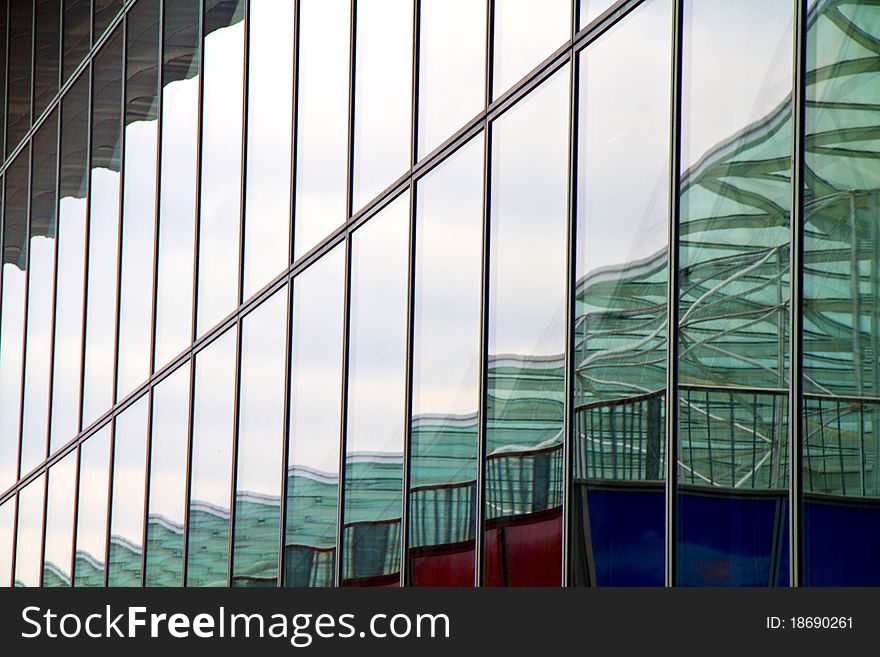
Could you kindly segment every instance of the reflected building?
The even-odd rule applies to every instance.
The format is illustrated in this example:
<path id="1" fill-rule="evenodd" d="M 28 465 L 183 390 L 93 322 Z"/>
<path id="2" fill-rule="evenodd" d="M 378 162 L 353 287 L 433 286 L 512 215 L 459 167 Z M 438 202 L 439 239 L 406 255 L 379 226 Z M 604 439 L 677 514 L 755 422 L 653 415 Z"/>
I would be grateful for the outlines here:
<path id="1" fill-rule="evenodd" d="M 0 1 L 3 138 L 0 306 L 0 586 L 754 586 L 877 585 L 880 572 L 873 555 L 880 543 L 880 257 L 877 152 L 880 19 L 871 1 L 847 0 L 773 1 L 675 0 L 486 0 L 137 0 Z"/>

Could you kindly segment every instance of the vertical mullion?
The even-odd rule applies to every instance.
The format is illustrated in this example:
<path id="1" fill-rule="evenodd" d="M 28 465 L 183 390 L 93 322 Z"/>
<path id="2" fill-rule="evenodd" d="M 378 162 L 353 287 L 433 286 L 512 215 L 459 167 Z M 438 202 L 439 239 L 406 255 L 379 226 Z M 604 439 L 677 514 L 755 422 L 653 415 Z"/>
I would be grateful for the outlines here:
<path id="1" fill-rule="evenodd" d="M 802 453 L 803 427 L 803 387 L 801 374 L 803 362 L 802 310 L 803 304 L 803 243 L 805 151 L 805 98 L 807 27 L 807 0 L 794 0 L 793 77 L 792 108 L 793 128 L 791 172 L 790 265 L 789 406 L 788 410 L 789 426 L 789 548 L 790 586 L 797 587 L 803 585 L 803 543 L 802 526 L 803 504 Z"/>
<path id="2" fill-rule="evenodd" d="M 574 35 L 578 32 L 580 1 L 571 0 L 571 28 L 572 46 L 570 50 L 570 69 L 568 203 L 566 267 L 564 373 L 563 483 L 562 506 L 562 577 L 561 586 L 572 585 L 571 559 L 571 542 L 573 482 L 574 425 L 574 395 L 575 367 L 574 362 L 576 293 L 577 289 L 577 182 L 579 84 L 579 59 L 574 49 Z"/>
<path id="3" fill-rule="evenodd" d="M 16 485 L 20 482 L 22 475 L 22 456 L 24 445 L 24 437 L 23 430 L 25 410 L 25 387 L 27 368 L 27 353 L 29 314 L 30 282 L 30 260 L 31 256 L 30 241 L 33 177 L 33 143 L 28 143 L 27 181 L 26 194 L 25 226 L 23 238 L 25 253 L 25 275 L 22 326 L 22 332 L 19 386 L 18 448 L 16 474 Z"/>
<path id="4" fill-rule="evenodd" d="M 70 587 L 73 588 L 75 579 L 75 560 L 78 528 L 79 506 L 79 498 L 81 473 L 80 469 L 82 448 L 80 443 L 73 451 L 76 455 L 73 501 L 72 499 L 73 509 L 72 532 L 71 538 L 69 567 L 70 571 Z"/>
<path id="5" fill-rule="evenodd" d="M 676 586 L 677 572 L 677 497 L 679 438 L 678 416 L 679 412 L 678 384 L 679 243 L 681 119 L 683 20 L 683 0 L 673 0 L 672 37 L 672 68 L 670 102 L 670 141 L 668 222 L 667 295 L 666 407 L 665 512 L 665 586 Z"/>

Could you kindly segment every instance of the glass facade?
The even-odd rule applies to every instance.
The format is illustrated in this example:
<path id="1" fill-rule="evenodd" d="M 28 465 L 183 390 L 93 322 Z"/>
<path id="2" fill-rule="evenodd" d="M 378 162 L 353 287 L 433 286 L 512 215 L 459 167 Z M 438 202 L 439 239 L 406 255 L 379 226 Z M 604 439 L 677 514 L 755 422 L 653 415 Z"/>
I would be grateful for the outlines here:
<path id="1" fill-rule="evenodd" d="M 0 2 L 0 228 L 0 586 L 755 586 L 880 585 L 880 329 L 879 12 L 869 0 L 25 0 Z"/>

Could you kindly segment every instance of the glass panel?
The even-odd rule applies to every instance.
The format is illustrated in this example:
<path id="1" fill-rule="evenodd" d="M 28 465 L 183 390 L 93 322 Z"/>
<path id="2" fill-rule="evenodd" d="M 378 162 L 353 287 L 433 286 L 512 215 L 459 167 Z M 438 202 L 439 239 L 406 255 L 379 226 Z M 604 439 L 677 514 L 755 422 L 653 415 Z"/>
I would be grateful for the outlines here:
<path id="1" fill-rule="evenodd" d="M 42 560 L 44 508 L 46 477 L 42 475 L 29 484 L 18 493 L 18 517 L 14 585 L 18 587 L 36 587 L 40 586 Z"/>
<path id="2" fill-rule="evenodd" d="M 2 277 L 2 310 L 0 314 L 0 389 L 4 392 L 0 396 L 0 489 L 5 490 L 18 478 L 19 434 L 25 303 L 29 193 L 28 188 L 29 147 L 24 149 L 6 171 L 3 228 Z"/>
<path id="3" fill-rule="evenodd" d="M 200 34 L 198 0 L 166 0 L 164 16 L 165 25 L 164 42 L 161 154 L 162 159 L 159 210 L 159 239 L 155 350 L 155 368 L 161 367 L 192 342 L 193 282 L 197 171 L 199 76 L 199 52 Z"/>
<path id="4" fill-rule="evenodd" d="M 499 96 L 560 47 L 571 37 L 571 0 L 547 0 L 537 3 L 532 0 L 495 0 L 493 99 Z"/>
<path id="5" fill-rule="evenodd" d="M 805 495 L 804 522 L 804 583 L 811 586 L 875 586 L 880 584 L 880 565 L 875 557 L 880 543 L 880 354 L 880 228 L 880 196 L 878 190 L 877 134 L 880 72 L 870 64 L 877 60 L 876 42 L 880 35 L 880 13 L 875 3 L 859 1 L 847 3 L 813 3 L 808 22 L 807 47 L 806 169 L 804 244 L 804 355 L 803 386 L 805 395 L 802 481 Z"/>
<path id="6" fill-rule="evenodd" d="M 233 572 L 233 586 L 277 586 L 281 520 L 280 515 L 281 461 L 284 420 L 285 363 L 288 289 L 284 287 L 245 318 L 242 325 L 240 403 L 238 423 L 238 451 Z"/>
<path id="7" fill-rule="evenodd" d="M 615 3 L 615 0 L 579 0 L 579 23 L 579 28 L 583 28 L 599 16 Z M 655 56 L 661 52 L 661 51 L 654 51 Z"/>
<path id="8" fill-rule="evenodd" d="M 123 0 L 93 0 L 94 8 L 94 18 L 93 41 L 97 41 L 110 24 L 123 5 Z"/>
<path id="9" fill-rule="evenodd" d="M 0 107 L 2 107 L 4 112 L 4 120 L 0 122 L 0 145 L 5 144 L 6 124 L 5 118 L 6 98 L 7 62 L 8 30 L 7 31 L 8 8 L 9 0 L 0 0 Z M 5 155 L 5 149 L 0 148 L 0 151 Z M 0 573 L 0 583 L 2 583 L 2 573 Z"/>
<path id="10" fill-rule="evenodd" d="M 339 479 L 339 460 L 344 300 L 345 249 L 338 246 L 294 279 L 289 450 L 286 486 L 287 503 L 284 586 L 330 586 L 334 585 Z"/>
<path id="11" fill-rule="evenodd" d="M 410 581 L 413 586 L 474 586 L 474 577 L 479 381 L 480 364 L 483 176 L 483 138 L 482 133 L 418 183 L 417 195 L 412 414 L 411 435 L 409 559 Z"/>
<path id="12" fill-rule="evenodd" d="M 187 586 L 226 586 L 228 578 L 228 552 L 235 397 L 236 332 L 233 328 L 196 355 L 193 425 L 191 498 L 188 517 L 189 544 L 186 580 Z"/>
<path id="13" fill-rule="evenodd" d="M 485 466 L 485 584 L 491 586 L 558 586 L 561 580 L 563 379 L 564 317 L 567 210 L 569 69 L 566 65 L 493 124 L 493 153 L 488 352 L 487 459 Z"/>
<path id="14" fill-rule="evenodd" d="M 664 476 L 665 432 L 664 427 L 667 290 L 669 117 L 670 59 L 659 54 L 671 52 L 671 1 L 650 0 L 580 54 L 580 80 L 577 279 L 574 327 L 575 357 L 572 495 L 572 572 L 576 586 L 664 585 Z"/>
<path id="15" fill-rule="evenodd" d="M 110 455 L 110 427 L 108 424 L 83 443 L 80 448 L 80 470 L 78 480 L 79 487 L 74 572 L 74 587 L 103 587 L 105 578 L 105 557 L 107 546 L 107 530 L 108 494 Z"/>
<path id="16" fill-rule="evenodd" d="M 79 78 L 65 96 L 62 104 L 60 194 L 58 229 L 55 323 L 53 360 L 52 405 L 50 452 L 66 443 L 76 435 L 80 427 L 80 382 L 82 359 L 83 309 L 86 236 L 87 192 L 89 77 L 85 75 Z"/>
<path id="17" fill-rule="evenodd" d="M 419 84 L 418 147 L 419 159 L 427 155 L 483 109 L 485 104 L 485 72 L 487 3 L 470 0 L 422 0 L 421 7 L 419 46 Z"/>
<path id="18" fill-rule="evenodd" d="M 36 25 L 34 67 L 34 116 L 39 117 L 43 112 L 58 91 L 58 87 L 60 56 L 60 28 L 61 0 L 35 0 L 36 17 L 35 21 Z"/>
<path id="19" fill-rule="evenodd" d="M 231 3 L 227 0 L 208 0 L 206 10 L 203 95 L 200 224 L 198 291 L 198 324 L 197 335 L 201 335 L 238 306 L 239 242 L 241 202 L 243 75 L 244 41 L 243 0 Z"/>
<path id="20" fill-rule="evenodd" d="M 69 78 L 89 51 L 91 22 L 91 0 L 64 0 L 63 33 L 63 82 Z"/>
<path id="21" fill-rule="evenodd" d="M 409 196 L 405 192 L 358 230 L 352 238 L 349 380 L 342 564 L 344 586 L 395 586 L 399 585 L 405 390 Z"/>
<path id="22" fill-rule="evenodd" d="M 12 557 L 14 537 L 14 521 L 15 503 L 13 499 L 0 506 L 0 587 L 9 587 L 11 583 L 12 573 Z"/>
<path id="23" fill-rule="evenodd" d="M 271 0 L 251 0 L 249 11 L 247 162 L 245 199 L 244 270 L 243 298 L 247 299 L 284 269 L 289 263 L 293 77 L 294 3 Z"/>
<path id="24" fill-rule="evenodd" d="M 116 313 L 118 255 L 121 143 L 122 37 L 120 33 L 107 43 L 93 63 L 93 89 L 88 264 L 86 325 L 83 395 L 83 427 L 88 426 L 112 405 L 115 356 Z"/>
<path id="25" fill-rule="evenodd" d="M 148 519 L 146 543 L 147 550 L 145 580 L 147 586 L 181 586 L 183 581 L 183 557 L 186 504 L 186 480 L 189 434 L 189 410 L 190 366 L 188 362 L 154 388 L 152 408 L 152 434 L 150 452 Z"/>
<path id="26" fill-rule="evenodd" d="M 77 463 L 77 453 L 75 449 L 49 469 L 48 482 L 45 548 L 43 560 L 42 587 L 67 587 L 71 585 L 70 573 L 73 549 L 74 513 L 76 489 Z"/>
<path id="27" fill-rule="evenodd" d="M 47 456 L 50 371 L 50 356 L 52 333 L 52 316 L 55 279 L 56 191 L 58 114 L 53 112 L 34 137 L 33 152 L 28 256 L 29 260 L 25 370 L 22 438 L 21 473 L 27 473 Z"/>
<path id="28" fill-rule="evenodd" d="M 353 211 L 359 210 L 385 188 L 408 171 L 410 164 L 411 115 L 412 103 L 413 0 L 386 0 L 382 2 L 359 2 L 356 14 L 356 59 L 355 98 Z"/>
<path id="29" fill-rule="evenodd" d="M 790 120 L 792 4 L 786 0 L 731 3 L 720 0 L 687 1 L 685 5 L 682 146 L 679 342 L 680 420 L 678 554 L 679 583 L 686 585 L 787 585 L 786 519 L 787 495 L 786 399 L 791 125 Z"/>
<path id="30" fill-rule="evenodd" d="M 144 522 L 144 508 L 148 429 L 149 398 L 146 394 L 115 418 L 114 456 L 108 572 L 108 586 L 140 586 L 142 577 Z"/>
<path id="31" fill-rule="evenodd" d="M 157 142 L 158 138 L 159 0 L 140 0 L 129 12 L 127 22 L 127 74 L 125 108 L 125 138 L 121 259 L 119 337 L 116 399 L 121 399 L 149 376 L 153 294 L 156 212 Z"/>
<path id="32" fill-rule="evenodd" d="M 10 154 L 24 137 L 31 125 L 32 60 L 32 37 L 33 5 L 31 1 L 22 2 L 13 0 L 9 5 L 8 57 L 6 123 L 6 155 Z"/>
<path id="33" fill-rule="evenodd" d="M 303 0 L 300 4 L 299 22 L 298 73 L 296 202 L 295 219 L 294 259 L 299 258 L 346 219 L 348 149 L 348 96 L 351 4 L 350 0 Z"/>

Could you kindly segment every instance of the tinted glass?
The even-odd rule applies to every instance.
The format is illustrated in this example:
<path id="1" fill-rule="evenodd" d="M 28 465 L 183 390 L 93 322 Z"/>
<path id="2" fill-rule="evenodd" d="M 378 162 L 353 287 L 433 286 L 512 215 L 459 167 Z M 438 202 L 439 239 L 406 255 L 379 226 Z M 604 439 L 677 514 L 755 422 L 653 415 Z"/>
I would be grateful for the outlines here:
<path id="1" fill-rule="evenodd" d="M 18 514 L 14 586 L 31 587 L 40 586 L 40 580 L 42 569 L 43 533 L 44 506 L 46 481 L 45 475 L 41 475 L 20 491 L 18 495 Z"/>
<path id="2" fill-rule="evenodd" d="M 402 477 L 405 418 L 404 404 L 405 388 L 407 288 L 409 221 L 409 196 L 405 192 L 355 233 L 352 239 L 350 309 L 348 404 L 342 564 L 343 586 L 398 586 L 400 577 L 400 522 L 402 506 Z"/>
<path id="3" fill-rule="evenodd" d="M 71 565 L 73 552 L 74 520 L 78 452 L 74 450 L 50 468 L 48 475 L 48 484 L 45 537 L 45 544 L 43 560 L 42 587 L 66 587 L 71 585 Z"/>
<path id="4" fill-rule="evenodd" d="M 556 585 L 560 584 L 561 538 L 564 320 L 569 79 L 569 69 L 564 67 L 493 123 L 493 150 L 488 357 L 487 460 L 485 467 L 485 585 Z"/>
<path id="5" fill-rule="evenodd" d="M 80 467 L 78 481 L 78 508 L 76 518 L 76 544 L 74 570 L 74 585 L 78 587 L 103 587 L 105 582 L 105 568 L 107 544 L 108 504 L 108 492 L 110 461 L 110 447 L 111 429 L 109 425 L 101 429 L 82 444 L 80 448 Z"/>
<path id="6" fill-rule="evenodd" d="M 64 4 L 63 27 L 63 80 L 67 80 L 76 69 L 89 50 L 91 22 L 91 0 L 63 0 Z"/>
<path id="7" fill-rule="evenodd" d="M 93 25 L 93 41 L 97 41 L 110 24 L 123 5 L 124 0 L 93 0 L 93 10 L 94 14 Z"/>
<path id="8" fill-rule="evenodd" d="M 6 124 L 6 155 L 10 154 L 26 134 L 31 124 L 32 66 L 32 41 L 33 1 L 13 1 L 9 3 L 8 45 L 7 101 L 5 118 Z"/>
<path id="9" fill-rule="evenodd" d="M 34 116 L 39 117 L 46 108 L 58 90 L 60 55 L 60 30 L 61 26 L 60 15 L 63 0 L 35 0 L 36 24 L 34 64 Z"/>

